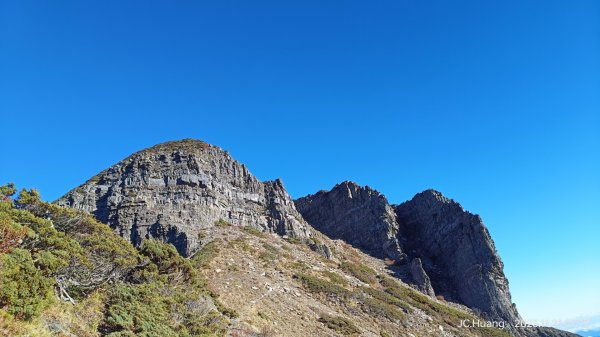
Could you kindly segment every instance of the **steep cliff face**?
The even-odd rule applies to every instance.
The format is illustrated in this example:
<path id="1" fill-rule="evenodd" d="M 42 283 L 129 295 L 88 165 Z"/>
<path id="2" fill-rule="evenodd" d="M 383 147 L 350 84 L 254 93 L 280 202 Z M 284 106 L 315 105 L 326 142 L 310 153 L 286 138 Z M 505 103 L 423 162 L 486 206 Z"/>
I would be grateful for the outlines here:
<path id="1" fill-rule="evenodd" d="M 399 223 L 400 233 L 407 249 L 412 254 L 420 257 L 426 261 L 424 267 L 432 281 L 436 293 L 441 294 L 450 299 L 456 300 L 472 308 L 476 308 L 485 316 L 492 319 L 515 323 L 521 319 L 512 302 L 507 280 L 503 272 L 503 264 L 495 249 L 494 243 L 480 217 L 463 210 L 459 204 L 445 197 L 437 191 L 428 190 L 418 194 L 411 200 L 395 207 Z"/>
<path id="2" fill-rule="evenodd" d="M 184 140 L 160 144 L 136 153 L 102 172 L 58 200 L 57 204 L 93 213 L 99 220 L 108 224 L 133 243 L 140 244 L 144 239 L 152 237 L 174 244 L 182 255 L 190 255 L 200 244 L 199 231 L 218 225 L 252 226 L 262 230 L 295 237 L 306 237 L 310 235 L 310 229 L 295 208 L 293 202 L 279 180 L 261 183 L 241 164 L 220 148 L 195 140 Z"/>
<path id="3" fill-rule="evenodd" d="M 507 280 L 503 272 L 503 265 L 495 250 L 493 242 L 480 217 L 464 211 L 460 205 L 444 197 L 438 192 L 430 190 L 416 195 L 412 200 L 397 206 L 391 206 L 382 194 L 367 187 L 361 187 L 351 182 L 343 182 L 328 192 L 321 192 L 296 200 L 297 208 L 309 223 L 331 237 L 341 239 L 375 256 L 397 259 L 397 264 L 394 268 L 397 276 L 429 296 L 440 295 L 479 311 L 487 318 L 516 323 L 520 318 L 511 301 Z"/>
<path id="4" fill-rule="evenodd" d="M 381 193 L 367 187 L 361 187 L 351 181 L 346 181 L 337 185 L 329 192 L 322 191 L 316 194 L 301 198 L 295 201 L 296 207 L 305 219 L 317 229 L 333 239 L 342 239 L 356 247 L 366 251 L 375 257 L 388 258 L 399 261 L 405 258 L 397 239 L 398 226 L 394 210 Z"/>

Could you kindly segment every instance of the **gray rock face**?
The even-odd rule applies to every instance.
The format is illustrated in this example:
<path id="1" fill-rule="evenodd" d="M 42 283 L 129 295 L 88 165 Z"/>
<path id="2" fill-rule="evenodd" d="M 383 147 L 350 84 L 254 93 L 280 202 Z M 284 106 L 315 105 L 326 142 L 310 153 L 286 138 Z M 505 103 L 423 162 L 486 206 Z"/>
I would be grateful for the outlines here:
<path id="1" fill-rule="evenodd" d="M 295 201 L 297 209 L 308 222 L 317 229 L 333 239 L 342 239 L 356 247 L 366 251 L 376 257 L 393 259 L 398 261 L 403 260 L 405 256 L 401 249 L 396 237 L 398 229 L 395 212 L 382 194 L 368 187 L 361 187 L 352 182 L 347 181 L 337 185 L 329 192 L 322 191 L 318 193 L 301 198 Z"/>
<path id="2" fill-rule="evenodd" d="M 478 309 L 486 318 L 514 323 L 521 319 L 512 302 L 507 280 L 503 272 L 503 264 L 495 249 L 494 244 L 480 217 L 464 211 L 459 204 L 445 197 L 437 191 L 428 190 L 418 194 L 411 200 L 396 207 L 397 216 L 400 223 L 400 233 L 411 252 L 433 262 L 437 270 L 426 270 L 431 278 L 435 289 L 436 284 L 445 286 L 441 293 L 446 297 L 456 299 L 469 307 Z"/>
<path id="3" fill-rule="evenodd" d="M 309 242 L 308 244 L 311 250 L 328 259 L 332 259 L 334 255 L 333 254 L 331 250 L 327 245 L 320 243 L 313 242 Z"/>
<path id="4" fill-rule="evenodd" d="M 411 262 L 411 276 L 415 284 L 420 291 L 427 295 L 431 297 L 435 297 L 435 293 L 433 289 L 429 278 L 427 274 L 423 268 L 420 258 L 413 258 Z"/>
<path id="5" fill-rule="evenodd" d="M 473 309 L 489 320 L 506 322 L 508 331 L 519 337 L 573 337 L 578 335 L 551 328 L 516 328 L 521 319 L 511 299 L 507 280 L 503 272 L 503 264 L 495 249 L 494 243 L 480 217 L 466 211 L 457 203 L 434 190 L 428 190 L 418 194 L 411 200 L 396 206 L 389 205 L 385 197 L 371 188 L 358 186 L 350 181 L 336 185 L 330 192 L 324 191 L 296 200 L 297 209 L 311 225 L 334 239 L 341 239 L 378 257 L 389 257 L 400 262 L 390 267 L 398 277 L 429 296 L 442 295 L 449 300 L 463 304 Z"/>
<path id="6" fill-rule="evenodd" d="M 293 202 L 280 181 L 260 182 L 241 164 L 220 148 L 195 140 L 185 140 L 164 143 L 136 153 L 99 174 L 59 199 L 58 204 L 92 213 L 101 221 L 110 225 L 121 235 L 137 245 L 147 238 L 157 238 L 175 245 L 183 256 L 191 255 L 199 246 L 198 234 L 200 230 L 211 228 L 217 223 L 227 223 L 237 226 L 252 226 L 265 231 L 296 237 L 310 237 L 310 228 L 296 210 Z"/>
<path id="7" fill-rule="evenodd" d="M 442 295 L 446 298 L 466 305 L 481 312 L 487 318 L 514 323 L 521 319 L 511 300 L 507 280 L 503 272 L 503 265 L 495 250 L 493 242 L 480 217 L 464 211 L 460 205 L 431 190 L 418 194 L 411 200 L 398 206 L 390 206 L 383 195 L 367 187 L 362 187 L 350 182 L 343 182 L 328 192 L 321 192 L 296 200 L 297 208 L 309 223 L 332 238 L 341 239 L 378 257 L 388 257 L 400 261 L 394 268 L 397 276 L 429 296 Z"/>

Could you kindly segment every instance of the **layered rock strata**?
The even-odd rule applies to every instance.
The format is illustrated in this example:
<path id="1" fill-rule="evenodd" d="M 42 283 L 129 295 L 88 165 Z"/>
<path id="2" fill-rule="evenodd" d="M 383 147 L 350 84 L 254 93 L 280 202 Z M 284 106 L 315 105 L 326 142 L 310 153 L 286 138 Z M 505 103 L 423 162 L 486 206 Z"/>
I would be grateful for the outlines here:
<path id="1" fill-rule="evenodd" d="M 59 199 L 58 204 L 92 213 L 101 221 L 110 225 L 121 235 L 137 245 L 147 238 L 156 238 L 173 244 L 182 255 L 187 256 L 194 252 L 201 243 L 199 236 L 200 231 L 219 225 L 251 226 L 261 230 L 296 237 L 310 237 L 310 228 L 296 210 L 293 202 L 280 180 L 261 182 L 251 174 L 245 166 L 236 161 L 224 150 L 200 141 L 188 140 L 163 143 L 136 153 L 105 170 Z"/>

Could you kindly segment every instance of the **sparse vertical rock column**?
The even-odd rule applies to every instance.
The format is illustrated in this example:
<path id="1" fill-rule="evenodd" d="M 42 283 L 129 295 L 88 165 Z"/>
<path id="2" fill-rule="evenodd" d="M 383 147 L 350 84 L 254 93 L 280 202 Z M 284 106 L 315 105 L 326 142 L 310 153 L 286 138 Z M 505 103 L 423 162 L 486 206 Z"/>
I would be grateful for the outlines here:
<path id="1" fill-rule="evenodd" d="M 146 238 L 157 238 L 175 245 L 182 255 L 190 255 L 200 244 L 198 237 L 199 231 L 213 227 L 217 222 L 241 226 L 252 226 L 262 230 L 295 237 L 310 237 L 310 228 L 296 210 L 293 202 L 285 190 L 280 180 L 263 183 L 259 181 L 241 164 L 220 148 L 195 140 L 185 140 L 164 143 L 136 153 L 99 174 L 58 200 L 58 204 L 92 213 L 101 221 L 109 225 L 136 245 Z"/>
<path id="2" fill-rule="evenodd" d="M 430 281 L 430 279 L 427 274 L 423 268 L 420 258 L 413 258 L 411 262 L 411 275 L 413 280 L 419 291 L 431 297 L 435 297 L 435 293 Z"/>
<path id="3" fill-rule="evenodd" d="M 305 221 L 300 214 L 296 211 L 294 203 L 285 189 L 281 180 L 277 179 L 274 181 L 263 182 L 266 201 L 267 219 L 267 224 L 266 228 L 271 231 L 281 235 L 288 235 L 294 237 L 307 237 L 309 232 Z"/>
<path id="4" fill-rule="evenodd" d="M 341 239 L 380 258 L 388 258 L 399 261 L 403 260 L 405 256 L 401 249 L 396 237 L 398 229 L 394 211 L 382 194 L 368 187 L 362 187 L 350 181 L 347 181 L 337 185 L 329 192 L 322 191 L 316 194 L 301 198 L 295 201 L 296 206 L 306 221 L 323 233 L 334 239 Z"/>

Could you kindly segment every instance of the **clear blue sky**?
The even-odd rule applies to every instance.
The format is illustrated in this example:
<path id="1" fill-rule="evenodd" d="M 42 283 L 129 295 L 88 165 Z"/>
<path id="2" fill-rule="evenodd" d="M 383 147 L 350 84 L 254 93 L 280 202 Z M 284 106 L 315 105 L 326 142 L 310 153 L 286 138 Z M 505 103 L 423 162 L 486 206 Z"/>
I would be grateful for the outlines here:
<path id="1" fill-rule="evenodd" d="M 600 6 L 599 1 L 245 1 L 160 1 L 8 1 L 0 3 L 0 108 L 3 138 L 0 182 L 14 181 L 21 187 L 38 187 L 46 199 L 54 199 L 134 151 L 165 141 L 190 137 L 202 139 L 227 149 L 262 180 L 280 178 L 295 198 L 348 179 L 377 188 L 396 204 L 427 188 L 436 188 L 485 219 L 504 261 L 516 304 L 526 319 L 563 319 L 600 312 Z"/>

